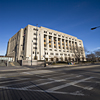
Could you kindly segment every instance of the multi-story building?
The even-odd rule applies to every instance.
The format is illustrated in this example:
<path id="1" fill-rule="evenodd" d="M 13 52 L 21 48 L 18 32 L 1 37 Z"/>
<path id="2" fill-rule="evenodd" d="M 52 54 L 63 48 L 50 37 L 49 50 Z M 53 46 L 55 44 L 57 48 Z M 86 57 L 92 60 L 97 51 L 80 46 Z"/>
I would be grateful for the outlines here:
<path id="1" fill-rule="evenodd" d="M 85 60 L 85 55 L 84 48 L 82 40 L 78 39 L 76 39 L 78 38 L 64 33 L 47 28 L 40 26 L 42 27 L 31 26 L 33 25 L 29 25 L 22 29 L 22 27 L 14 36 L 9 39 L 7 50 L 7 56 L 13 56 L 15 61 L 22 60 L 42 60 L 46 59 L 46 61 L 68 61 L 68 60 L 72 61 L 76 61 L 77 59 L 77 58 L 81 60 Z"/>

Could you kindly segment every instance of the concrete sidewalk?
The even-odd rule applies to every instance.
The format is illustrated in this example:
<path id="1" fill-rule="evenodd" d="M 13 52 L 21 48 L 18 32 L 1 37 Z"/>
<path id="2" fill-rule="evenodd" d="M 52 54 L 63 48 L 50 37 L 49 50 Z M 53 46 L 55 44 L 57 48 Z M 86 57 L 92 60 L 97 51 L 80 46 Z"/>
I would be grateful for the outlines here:
<path id="1" fill-rule="evenodd" d="M 81 67 L 82 69 L 82 66 L 87 66 L 92 65 L 90 63 L 88 64 L 83 64 L 69 65 L 64 64 L 50 65 L 45 66 L 47 67 L 41 66 L 11 66 L 7 67 L 3 66 L 1 67 L 0 65 L 0 72 L 6 71 L 4 72 L 9 71 L 23 71 L 36 70 L 41 70 L 53 68 L 63 68 L 61 67 L 70 68 L 75 68 L 79 67 L 77 68 Z M 100 64 L 99 63 L 99 65 L 100 65 Z"/>

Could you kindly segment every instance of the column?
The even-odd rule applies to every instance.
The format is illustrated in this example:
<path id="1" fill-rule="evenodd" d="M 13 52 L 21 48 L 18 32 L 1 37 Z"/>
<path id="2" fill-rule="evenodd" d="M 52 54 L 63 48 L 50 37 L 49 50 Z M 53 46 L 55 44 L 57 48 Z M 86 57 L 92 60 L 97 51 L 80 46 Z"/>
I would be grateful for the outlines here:
<path id="1" fill-rule="evenodd" d="M 64 49 L 66 52 L 66 40 L 64 38 Z"/>
<path id="2" fill-rule="evenodd" d="M 68 52 L 69 50 L 69 37 L 67 42 L 68 48 Z"/>
<path id="3" fill-rule="evenodd" d="M 52 35 L 51 41 L 52 51 L 54 51 L 54 37 Z"/>
<path id="4" fill-rule="evenodd" d="M 60 44 L 61 52 L 63 52 L 62 43 L 62 38 L 60 38 Z"/>
<path id="5" fill-rule="evenodd" d="M 56 45 L 57 47 L 56 46 L 58 52 L 58 34 L 56 40 Z"/>
<path id="6" fill-rule="evenodd" d="M 49 51 L 49 36 L 47 34 L 46 41 L 46 46 L 47 44 L 46 48 L 47 46 L 47 51 Z"/>

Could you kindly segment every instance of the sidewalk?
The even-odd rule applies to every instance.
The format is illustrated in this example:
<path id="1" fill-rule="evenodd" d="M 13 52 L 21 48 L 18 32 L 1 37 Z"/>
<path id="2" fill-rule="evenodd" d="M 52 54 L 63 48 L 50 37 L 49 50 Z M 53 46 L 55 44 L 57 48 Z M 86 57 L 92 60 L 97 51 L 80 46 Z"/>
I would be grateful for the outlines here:
<path id="1" fill-rule="evenodd" d="M 11 66 L 7 67 L 3 66 L 1 67 L 0 65 L 0 72 L 6 71 L 4 72 L 9 71 L 22 71 L 26 70 L 24 71 L 28 70 L 26 71 L 35 70 L 41 70 L 53 68 L 62 68 L 63 67 L 68 68 L 72 68 L 85 66 L 94 65 L 100 65 L 100 63 L 95 64 L 87 63 L 88 64 L 83 64 L 69 65 L 64 64 L 50 65 L 45 66 L 47 67 L 41 66 Z"/>

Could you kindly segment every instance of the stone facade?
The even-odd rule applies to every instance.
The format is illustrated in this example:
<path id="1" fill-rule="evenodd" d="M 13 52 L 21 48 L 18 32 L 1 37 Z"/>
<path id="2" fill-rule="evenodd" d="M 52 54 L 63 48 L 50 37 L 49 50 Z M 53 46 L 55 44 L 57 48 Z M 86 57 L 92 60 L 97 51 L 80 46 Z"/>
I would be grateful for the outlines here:
<path id="1" fill-rule="evenodd" d="M 70 57 L 71 62 L 72 61 L 75 61 L 77 59 L 76 52 L 79 52 L 79 55 L 81 61 L 83 57 L 85 61 L 85 55 L 84 48 L 82 40 L 78 39 L 76 39 L 78 38 L 64 33 L 47 28 L 40 26 L 42 27 L 31 26 L 33 25 L 29 25 L 24 28 L 19 30 L 14 36 L 9 39 L 7 50 L 7 56 L 13 56 L 15 61 L 22 60 L 42 60 L 46 59 L 46 61 L 68 61 Z M 76 49 L 80 48 L 79 51 Z"/>

